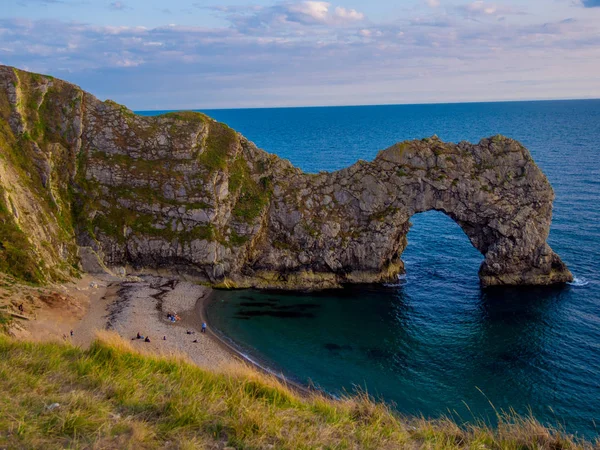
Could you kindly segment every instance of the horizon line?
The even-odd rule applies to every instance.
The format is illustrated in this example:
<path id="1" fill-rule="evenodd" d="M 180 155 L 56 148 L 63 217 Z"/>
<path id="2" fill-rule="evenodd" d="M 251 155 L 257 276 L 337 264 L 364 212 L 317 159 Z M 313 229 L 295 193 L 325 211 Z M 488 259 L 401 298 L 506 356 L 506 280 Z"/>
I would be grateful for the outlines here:
<path id="1" fill-rule="evenodd" d="M 515 100 L 496 100 L 474 101 L 460 101 L 438 102 L 406 103 L 385 103 L 363 104 L 335 105 L 308 105 L 286 106 L 258 106 L 236 107 L 181 108 L 165 109 L 132 109 L 133 112 L 154 112 L 165 111 L 169 112 L 176 111 L 208 111 L 231 110 L 247 110 L 270 109 L 293 109 L 330 108 L 347 108 L 368 107 L 391 106 L 420 106 L 443 105 L 462 105 L 477 104 L 500 103 L 523 103 L 546 102 L 590 101 L 599 101 L 600 97 L 578 98 L 558 98 Z"/>

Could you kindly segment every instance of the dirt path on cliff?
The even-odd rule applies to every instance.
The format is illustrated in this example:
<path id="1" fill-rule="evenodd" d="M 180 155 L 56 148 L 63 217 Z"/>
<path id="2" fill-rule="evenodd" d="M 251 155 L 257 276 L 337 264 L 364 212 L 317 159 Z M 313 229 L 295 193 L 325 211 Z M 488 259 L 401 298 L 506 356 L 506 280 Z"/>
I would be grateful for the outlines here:
<path id="1" fill-rule="evenodd" d="M 40 287 L 6 283 L 0 287 L 0 297 L 4 297 L 5 301 L 6 311 L 18 313 L 30 320 L 15 318 L 11 324 L 10 333 L 17 338 L 38 341 L 48 341 L 70 339 L 70 331 L 79 329 L 81 323 L 89 320 L 88 316 L 90 311 L 94 311 L 105 296 L 107 282 L 91 275 L 86 274 L 81 279 L 60 285 L 55 285 Z M 23 307 L 21 312 L 18 307 Z"/>

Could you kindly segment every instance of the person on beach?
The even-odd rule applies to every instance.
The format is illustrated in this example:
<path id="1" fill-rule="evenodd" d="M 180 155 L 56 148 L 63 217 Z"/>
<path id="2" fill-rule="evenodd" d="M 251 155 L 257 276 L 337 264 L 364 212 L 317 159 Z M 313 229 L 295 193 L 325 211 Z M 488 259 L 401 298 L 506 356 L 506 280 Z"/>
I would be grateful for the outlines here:
<path id="1" fill-rule="evenodd" d="M 203 322 L 201 327 L 201 331 L 202 333 L 206 333 L 206 324 L 207 323 Z"/>
<path id="2" fill-rule="evenodd" d="M 147 335 L 146 338 L 145 337 L 144 342 L 148 342 L 147 343 L 151 342 L 149 337 Z"/>
<path id="3" fill-rule="evenodd" d="M 74 331 L 72 330 L 70 330 L 70 336 L 73 337 L 74 335 Z"/>

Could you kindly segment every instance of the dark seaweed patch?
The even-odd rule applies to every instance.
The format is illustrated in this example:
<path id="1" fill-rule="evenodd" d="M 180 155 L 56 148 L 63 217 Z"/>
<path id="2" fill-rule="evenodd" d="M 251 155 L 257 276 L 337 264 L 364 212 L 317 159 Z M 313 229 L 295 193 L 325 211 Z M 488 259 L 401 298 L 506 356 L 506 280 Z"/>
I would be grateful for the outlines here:
<path id="1" fill-rule="evenodd" d="M 320 306 L 317 304 L 296 304 L 292 305 L 288 305 L 274 306 L 274 309 L 281 310 L 296 310 L 301 311 L 318 308 Z"/>
<path id="2" fill-rule="evenodd" d="M 266 302 L 242 302 L 241 301 L 240 306 L 245 307 L 274 307 L 274 303 Z"/>
<path id="3" fill-rule="evenodd" d="M 328 350 L 332 352 L 338 352 L 344 350 L 352 350 L 352 347 L 348 345 L 341 345 L 333 343 L 326 343 L 322 346 L 327 350 Z"/>
<path id="4" fill-rule="evenodd" d="M 384 362 L 388 362 L 394 358 L 395 354 L 393 351 L 387 350 L 382 349 L 374 347 L 368 348 L 363 347 L 362 350 L 366 354 L 369 359 L 376 361 Z"/>
<path id="5" fill-rule="evenodd" d="M 315 315 L 310 313 L 290 311 L 266 310 L 244 310 L 238 312 L 237 315 L 239 317 L 246 317 L 246 318 L 262 316 L 268 316 L 280 318 L 315 318 Z"/>

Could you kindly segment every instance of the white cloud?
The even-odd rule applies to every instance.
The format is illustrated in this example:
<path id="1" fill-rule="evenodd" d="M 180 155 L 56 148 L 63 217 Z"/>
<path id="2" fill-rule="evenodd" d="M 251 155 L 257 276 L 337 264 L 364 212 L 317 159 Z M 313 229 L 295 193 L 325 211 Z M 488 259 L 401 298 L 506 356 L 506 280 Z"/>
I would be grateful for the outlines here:
<path id="1" fill-rule="evenodd" d="M 227 7 L 219 6 L 209 8 L 230 21 L 234 27 L 240 30 L 279 29 L 302 26 L 347 26 L 366 19 L 365 14 L 359 11 L 341 6 L 334 6 L 329 2 L 308 0 L 298 1 L 281 2 L 269 7 L 247 6 L 231 6 Z"/>
<path id="2" fill-rule="evenodd" d="M 509 15 L 525 15 L 526 13 L 522 10 L 510 6 L 498 5 L 494 3 L 490 3 L 484 0 L 475 0 L 470 3 L 459 6 L 458 10 L 464 14 L 470 16 L 478 16 L 499 17 Z"/>
<path id="3" fill-rule="evenodd" d="M 366 17 L 363 13 L 359 12 L 354 9 L 348 9 L 341 7 L 335 7 L 335 16 L 341 19 L 351 21 L 358 21 L 362 20 Z"/>
<path id="4" fill-rule="evenodd" d="M 128 9 L 126 5 L 123 2 L 119 1 L 115 1 L 110 3 L 109 7 L 113 10 L 124 11 L 122 10 Z"/>
<path id="5" fill-rule="evenodd" d="M 427 5 L 432 8 L 436 8 L 440 6 L 440 0 L 425 0 Z"/>
<path id="6" fill-rule="evenodd" d="M 291 4 L 287 7 L 288 11 L 295 14 L 304 15 L 314 20 L 319 22 L 323 22 L 327 19 L 329 11 L 330 3 L 318 1 L 305 1 L 295 4 Z"/>
<path id="7" fill-rule="evenodd" d="M 489 14 L 488 15 L 496 13 L 498 11 L 498 7 L 494 4 L 486 4 L 486 2 L 482 0 L 477 0 L 467 5 L 466 6 L 466 10 L 472 12 L 478 13 Z"/>

